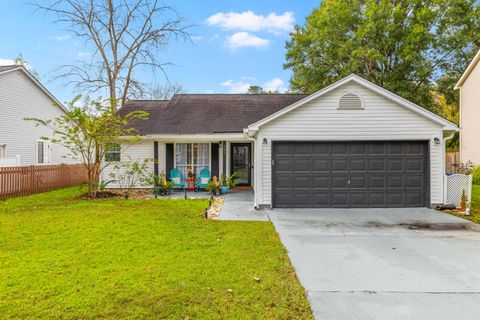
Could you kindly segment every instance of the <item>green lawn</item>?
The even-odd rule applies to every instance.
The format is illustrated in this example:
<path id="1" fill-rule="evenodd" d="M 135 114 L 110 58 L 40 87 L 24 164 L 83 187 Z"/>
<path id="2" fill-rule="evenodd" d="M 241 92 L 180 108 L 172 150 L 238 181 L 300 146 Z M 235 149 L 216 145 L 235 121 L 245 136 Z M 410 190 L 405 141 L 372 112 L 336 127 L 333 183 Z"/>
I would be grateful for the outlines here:
<path id="1" fill-rule="evenodd" d="M 480 223 L 480 185 L 473 185 L 472 190 L 471 211 L 471 215 L 469 216 L 462 216 L 462 217 L 477 223 Z"/>
<path id="2" fill-rule="evenodd" d="M 297 279 L 286 253 L 271 223 L 263 222 L 232 222 L 204 220 L 201 215 L 208 202 L 201 200 L 133 200 L 116 199 L 87 201 L 78 199 L 80 192 L 77 187 L 0 202 L 0 318 L 158 318 L 183 319 L 313 319 L 305 294 Z M 255 281 L 254 277 L 262 278 L 260 282 Z"/>

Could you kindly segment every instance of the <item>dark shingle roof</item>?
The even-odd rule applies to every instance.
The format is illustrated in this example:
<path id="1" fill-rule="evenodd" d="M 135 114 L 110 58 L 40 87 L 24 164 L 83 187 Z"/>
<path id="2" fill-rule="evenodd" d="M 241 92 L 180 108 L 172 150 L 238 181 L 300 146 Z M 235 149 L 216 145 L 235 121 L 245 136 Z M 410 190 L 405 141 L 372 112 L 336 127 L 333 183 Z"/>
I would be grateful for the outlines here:
<path id="1" fill-rule="evenodd" d="M 308 95 L 294 94 L 177 94 L 170 100 L 132 100 L 127 102 L 119 111 L 122 115 L 135 110 L 141 110 L 149 113 L 149 120 L 136 120 L 132 124 L 142 135 L 153 134 L 189 134 L 212 133 L 230 133 L 243 132 L 244 128 L 306 97 Z"/>
<path id="2" fill-rule="evenodd" d="M 5 71 L 11 69 L 17 68 L 20 66 L 16 65 L 8 65 L 4 66 L 0 66 L 0 72 Z"/>

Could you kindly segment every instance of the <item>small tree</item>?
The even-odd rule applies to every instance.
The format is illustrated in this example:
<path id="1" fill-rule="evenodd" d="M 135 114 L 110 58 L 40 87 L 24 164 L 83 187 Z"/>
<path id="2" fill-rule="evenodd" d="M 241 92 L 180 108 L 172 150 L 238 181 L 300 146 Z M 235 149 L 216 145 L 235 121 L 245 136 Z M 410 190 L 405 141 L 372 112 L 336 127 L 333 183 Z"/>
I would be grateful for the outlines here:
<path id="1" fill-rule="evenodd" d="M 81 97 L 78 96 L 68 104 L 68 111 L 63 115 L 53 119 L 47 120 L 35 118 L 25 118 L 25 120 L 34 121 L 38 127 L 39 124 L 48 127 L 53 131 L 53 137 L 52 142 L 62 144 L 69 152 L 68 156 L 81 162 L 87 169 L 88 180 L 87 182 L 89 196 L 96 196 L 97 186 L 102 171 L 113 161 L 104 157 L 110 146 L 121 142 L 132 143 L 136 141 L 140 138 L 136 130 L 130 125 L 133 119 L 148 119 L 148 113 L 141 111 L 134 111 L 125 115 L 112 112 L 109 101 L 101 100 L 94 101 L 87 99 L 83 100 L 83 106 L 78 106 Z"/>

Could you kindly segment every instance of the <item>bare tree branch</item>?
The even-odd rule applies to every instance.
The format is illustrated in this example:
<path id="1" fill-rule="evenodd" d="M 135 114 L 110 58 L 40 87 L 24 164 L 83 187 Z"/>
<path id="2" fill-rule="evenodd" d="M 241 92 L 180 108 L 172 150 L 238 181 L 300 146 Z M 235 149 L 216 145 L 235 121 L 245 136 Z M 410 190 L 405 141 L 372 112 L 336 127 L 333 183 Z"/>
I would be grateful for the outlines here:
<path id="1" fill-rule="evenodd" d="M 158 69 L 166 76 L 165 67 L 171 64 L 159 60 L 159 53 L 167 47 L 170 41 L 181 39 L 191 41 L 188 29 L 192 26 L 171 7 L 160 5 L 158 0 L 57 0 L 47 6 L 40 4 L 35 4 L 37 10 L 52 14 L 56 17 L 56 22 L 67 25 L 68 30 L 76 37 L 84 39 L 86 47 L 92 51 L 91 61 L 63 66 L 63 71 L 57 78 L 68 78 L 67 84 L 73 85 L 78 89 L 85 89 L 91 92 L 107 89 L 112 102 L 111 106 L 113 111 L 117 110 L 117 97 L 120 101 L 120 105 L 124 105 L 130 94 L 130 90 L 141 90 L 142 87 L 138 81 L 137 71 L 146 68 L 151 68 L 153 72 Z"/>

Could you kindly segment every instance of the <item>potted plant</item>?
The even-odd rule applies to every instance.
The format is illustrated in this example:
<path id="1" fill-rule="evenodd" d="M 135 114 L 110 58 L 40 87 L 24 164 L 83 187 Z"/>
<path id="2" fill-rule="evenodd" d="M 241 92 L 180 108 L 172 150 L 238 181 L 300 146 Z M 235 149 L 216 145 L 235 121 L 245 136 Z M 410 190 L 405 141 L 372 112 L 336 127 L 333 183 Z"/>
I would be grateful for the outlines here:
<path id="1" fill-rule="evenodd" d="M 228 181 L 228 180 L 225 174 L 222 174 L 220 178 L 221 190 L 221 194 L 226 194 L 229 188 Z"/>
<path id="2" fill-rule="evenodd" d="M 165 175 L 162 174 L 160 185 L 160 189 L 162 194 L 165 195 L 170 195 L 172 190 L 174 186 L 174 183 L 167 180 L 165 176 Z"/>
<path id="3" fill-rule="evenodd" d="M 158 175 L 153 174 L 151 178 L 151 181 L 154 187 L 154 194 L 158 196 L 159 195 L 161 195 L 161 177 Z"/>
<path id="4" fill-rule="evenodd" d="M 234 172 L 232 175 L 227 178 L 227 184 L 229 189 L 232 189 L 238 184 L 237 179 L 238 181 L 238 176 L 237 172 Z"/>
<path id="5" fill-rule="evenodd" d="M 216 176 L 214 176 L 211 181 L 207 184 L 206 189 L 208 191 L 213 195 L 217 196 L 220 195 L 221 187 L 221 185 Z"/>
<path id="6" fill-rule="evenodd" d="M 150 180 L 154 187 L 154 194 L 158 196 L 159 195 L 170 195 L 174 185 L 174 183 L 167 180 L 163 172 L 162 174 L 158 175 L 152 175 Z"/>

